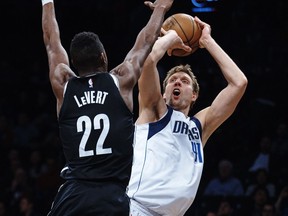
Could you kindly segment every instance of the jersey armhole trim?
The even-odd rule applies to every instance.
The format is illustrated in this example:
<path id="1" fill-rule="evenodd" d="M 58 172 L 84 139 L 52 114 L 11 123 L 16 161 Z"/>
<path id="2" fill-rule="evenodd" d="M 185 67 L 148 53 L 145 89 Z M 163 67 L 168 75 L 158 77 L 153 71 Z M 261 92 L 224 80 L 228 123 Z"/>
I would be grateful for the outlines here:
<path id="1" fill-rule="evenodd" d="M 69 81 L 67 81 L 64 86 L 63 93 L 63 97 L 64 97 L 67 87 Z"/>
<path id="2" fill-rule="evenodd" d="M 109 75 L 113 78 L 114 82 L 118 89 L 119 89 L 119 82 L 118 78 L 114 75 L 109 73 Z"/>
<path id="3" fill-rule="evenodd" d="M 199 118 L 198 120 L 197 118 L 193 116 L 191 119 L 194 123 L 195 122 L 196 125 L 200 133 L 201 138 L 202 140 L 202 126 L 200 120 L 199 122 Z"/>

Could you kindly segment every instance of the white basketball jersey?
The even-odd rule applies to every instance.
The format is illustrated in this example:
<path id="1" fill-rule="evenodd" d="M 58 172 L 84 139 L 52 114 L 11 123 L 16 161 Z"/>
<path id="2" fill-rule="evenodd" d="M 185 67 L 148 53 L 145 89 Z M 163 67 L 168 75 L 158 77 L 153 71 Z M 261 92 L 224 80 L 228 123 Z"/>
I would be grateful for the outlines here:
<path id="1" fill-rule="evenodd" d="M 169 107 L 164 117 L 158 121 L 153 123 L 137 125 L 135 126 L 134 145 L 134 157 L 131 176 L 128 188 L 128 196 L 132 199 L 143 205 L 147 208 L 161 215 L 178 216 L 183 215 L 191 205 L 195 198 L 202 174 L 204 160 L 203 149 L 201 141 L 201 132 L 202 128 L 198 119 L 186 117 L 182 112 L 176 111 Z"/>

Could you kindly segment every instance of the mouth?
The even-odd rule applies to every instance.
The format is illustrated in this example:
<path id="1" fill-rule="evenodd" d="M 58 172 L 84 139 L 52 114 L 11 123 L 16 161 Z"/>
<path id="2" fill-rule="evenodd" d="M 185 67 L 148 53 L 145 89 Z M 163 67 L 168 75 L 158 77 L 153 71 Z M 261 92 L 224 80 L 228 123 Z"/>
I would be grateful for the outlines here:
<path id="1" fill-rule="evenodd" d="M 173 92 L 174 97 L 175 96 L 179 96 L 180 94 L 180 90 L 178 89 L 174 89 Z"/>

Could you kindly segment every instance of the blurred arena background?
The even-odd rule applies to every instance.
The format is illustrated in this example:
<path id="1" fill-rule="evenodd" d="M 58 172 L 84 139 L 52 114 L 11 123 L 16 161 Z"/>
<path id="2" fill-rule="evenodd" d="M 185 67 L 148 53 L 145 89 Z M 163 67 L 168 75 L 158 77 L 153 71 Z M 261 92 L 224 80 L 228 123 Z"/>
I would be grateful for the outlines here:
<path id="1" fill-rule="evenodd" d="M 196 200 L 186 215 L 204 216 L 210 211 L 216 211 L 218 203 L 224 198 L 233 204 L 234 214 L 254 204 L 253 195 L 245 194 L 251 184 L 256 184 L 255 176 L 258 170 L 263 168 L 267 170 L 268 181 L 275 186 L 274 194 L 268 197 L 273 204 L 277 202 L 284 187 L 288 185 L 288 116 L 287 112 L 288 86 L 288 28 L 286 16 L 288 5 L 286 0 L 271 1 L 251 0 L 176 0 L 166 17 L 174 13 L 182 12 L 198 17 L 212 26 L 212 35 L 239 66 L 247 76 L 249 83 L 247 91 L 234 114 L 210 139 L 205 148 L 205 163 L 203 175 Z M 62 181 L 58 175 L 64 164 L 58 133 L 56 114 L 56 102 L 49 83 L 47 58 L 42 38 L 41 20 L 42 6 L 40 0 L 21 1 L 17 0 L 2 1 L 0 5 L 1 35 L 0 74 L 0 215 L 24 215 L 25 209 L 20 205 L 23 197 L 34 205 L 34 215 L 46 215 L 56 192 Z M 79 31 L 92 31 L 98 34 L 104 45 L 108 56 L 110 69 L 120 63 L 133 44 L 136 36 L 147 20 L 151 12 L 144 5 L 142 0 L 54 0 L 63 45 L 68 51 L 71 38 Z M 202 49 L 187 57 L 163 57 L 159 66 L 162 78 L 169 68 L 179 63 L 190 64 L 200 83 L 200 97 L 194 107 L 194 112 L 208 105 L 224 84 L 217 66 L 206 51 Z M 208 196 L 203 194 L 210 180 L 218 175 L 218 162 L 227 158 L 233 165 L 233 175 L 241 181 L 245 193 L 240 196 Z M 263 164 L 261 159 L 257 160 L 264 138 L 269 147 L 262 158 L 269 159 L 268 164 Z M 137 101 L 135 96 L 135 116 L 137 116 Z M 6 210 L 6 214 L 1 214 L 1 209 Z M 256 160 L 258 167 L 252 167 Z"/>

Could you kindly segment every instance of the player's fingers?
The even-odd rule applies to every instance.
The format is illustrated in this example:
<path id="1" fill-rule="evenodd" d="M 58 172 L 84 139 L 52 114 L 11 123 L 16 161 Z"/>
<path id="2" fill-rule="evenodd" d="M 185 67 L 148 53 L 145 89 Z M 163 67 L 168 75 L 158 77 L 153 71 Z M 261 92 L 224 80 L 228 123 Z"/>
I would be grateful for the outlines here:
<path id="1" fill-rule="evenodd" d="M 184 45 L 183 45 L 182 49 L 183 49 L 187 52 L 192 52 L 192 48 L 190 46 Z"/>
<path id="2" fill-rule="evenodd" d="M 195 15 L 194 19 L 196 23 L 198 23 L 201 28 L 202 29 L 203 29 L 206 23 L 205 23 L 202 21 L 196 16 Z"/>
<path id="3" fill-rule="evenodd" d="M 204 27 L 208 27 L 210 30 L 211 32 L 211 26 L 208 24 L 202 21 L 196 16 L 195 15 L 194 19 L 200 26 L 203 30 Z"/>
<path id="4" fill-rule="evenodd" d="M 195 15 L 194 20 L 199 23 L 203 24 L 205 23 L 201 20 L 200 19 L 200 18 L 196 16 Z"/>
<path id="5" fill-rule="evenodd" d="M 167 31 L 163 28 L 161 28 L 161 33 L 162 35 L 166 35 L 167 33 Z"/>
<path id="6" fill-rule="evenodd" d="M 167 55 L 170 56 L 172 56 L 172 52 L 173 50 L 172 49 L 168 49 L 167 51 Z"/>
<path id="7" fill-rule="evenodd" d="M 197 16 L 195 16 L 194 19 L 198 21 L 201 21 L 199 17 Z"/>
<path id="8" fill-rule="evenodd" d="M 143 3 L 151 9 L 154 10 L 155 6 L 154 5 L 151 1 L 146 1 Z"/>

